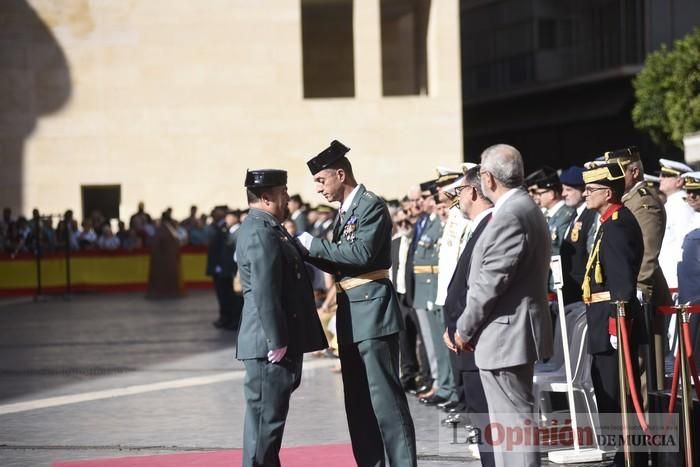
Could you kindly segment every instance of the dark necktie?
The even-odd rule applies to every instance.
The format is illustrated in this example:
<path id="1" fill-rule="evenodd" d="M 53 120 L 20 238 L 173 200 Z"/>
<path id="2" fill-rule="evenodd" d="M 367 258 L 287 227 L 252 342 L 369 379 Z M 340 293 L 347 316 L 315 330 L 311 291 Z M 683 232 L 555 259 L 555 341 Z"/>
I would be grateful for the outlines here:
<path id="1" fill-rule="evenodd" d="M 570 235 L 573 228 L 579 216 L 578 212 L 574 211 L 574 212 L 567 228 L 565 238 L 570 238 Z"/>
<path id="2" fill-rule="evenodd" d="M 334 229 L 334 234 L 333 238 L 336 239 L 339 237 L 340 233 L 340 229 L 344 222 L 345 215 L 345 211 L 340 211 L 338 218 L 338 220 Z"/>

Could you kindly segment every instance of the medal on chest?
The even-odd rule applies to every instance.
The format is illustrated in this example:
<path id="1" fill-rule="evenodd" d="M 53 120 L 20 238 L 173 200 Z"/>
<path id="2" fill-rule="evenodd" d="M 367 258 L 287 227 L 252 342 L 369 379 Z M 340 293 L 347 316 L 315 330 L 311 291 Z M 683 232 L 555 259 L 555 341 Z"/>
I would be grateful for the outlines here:
<path id="1" fill-rule="evenodd" d="M 343 235 L 346 241 L 350 243 L 354 242 L 356 238 L 357 221 L 357 217 L 352 215 L 344 227 L 343 231 Z"/>
<path id="2" fill-rule="evenodd" d="M 580 231 L 582 227 L 582 222 L 576 222 L 572 229 L 571 234 L 571 238 L 572 242 L 577 242 L 579 238 Z"/>

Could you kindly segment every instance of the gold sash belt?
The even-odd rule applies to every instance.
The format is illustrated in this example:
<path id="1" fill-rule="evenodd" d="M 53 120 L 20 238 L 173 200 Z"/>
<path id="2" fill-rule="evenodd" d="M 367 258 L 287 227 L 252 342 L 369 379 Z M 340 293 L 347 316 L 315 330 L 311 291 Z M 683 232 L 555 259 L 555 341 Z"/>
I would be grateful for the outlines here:
<path id="1" fill-rule="evenodd" d="M 437 266 L 425 265 L 421 266 L 414 266 L 413 271 L 416 274 L 424 274 L 429 273 L 438 274 L 439 272 L 439 267 Z"/>
<path id="2" fill-rule="evenodd" d="M 367 283 L 384 279 L 390 279 L 389 270 L 386 269 L 368 272 L 364 274 L 335 283 L 336 292 L 341 293 L 347 290 L 363 285 Z"/>
<path id="3" fill-rule="evenodd" d="M 599 292 L 591 294 L 590 299 L 585 302 L 588 304 L 597 303 L 611 300 L 611 295 L 609 291 L 602 291 L 604 292 Z"/>

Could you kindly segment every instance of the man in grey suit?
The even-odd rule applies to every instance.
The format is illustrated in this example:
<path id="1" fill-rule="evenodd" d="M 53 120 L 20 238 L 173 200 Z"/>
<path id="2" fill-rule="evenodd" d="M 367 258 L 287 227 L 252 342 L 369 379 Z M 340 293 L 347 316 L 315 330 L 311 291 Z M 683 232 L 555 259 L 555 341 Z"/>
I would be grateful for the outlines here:
<path id="1" fill-rule="evenodd" d="M 495 203 L 492 218 L 474 248 L 468 281 L 469 285 L 465 309 L 458 321 L 454 344 L 463 351 L 473 350 L 486 396 L 491 424 L 507 429 L 522 430 L 523 440 L 518 446 L 494 443 L 495 466 L 540 466 L 540 456 L 534 437 L 532 381 L 535 361 L 547 358 L 552 354 L 552 326 L 547 299 L 547 288 L 551 243 L 547 223 L 539 208 L 522 188 L 524 178 L 522 157 L 515 147 L 501 144 L 489 147 L 482 153 L 480 174 L 483 194 Z"/>
<path id="2" fill-rule="evenodd" d="M 271 169 L 248 171 L 245 183 L 250 211 L 239 230 L 236 254 L 239 267 L 244 300 L 236 357 L 244 362 L 246 373 L 244 388 L 246 403 L 243 450 L 243 467 L 275 467 L 280 465 L 279 454 L 291 393 L 300 385 L 303 353 L 327 348 L 327 344 L 316 310 L 312 286 L 300 252 L 294 241 L 279 223 L 288 217 L 287 171 Z"/>

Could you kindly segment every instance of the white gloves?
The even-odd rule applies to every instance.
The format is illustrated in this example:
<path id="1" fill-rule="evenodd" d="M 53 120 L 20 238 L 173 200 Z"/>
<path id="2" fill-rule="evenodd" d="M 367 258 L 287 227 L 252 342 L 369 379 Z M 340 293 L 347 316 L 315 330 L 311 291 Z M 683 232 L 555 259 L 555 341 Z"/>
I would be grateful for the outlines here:
<path id="1" fill-rule="evenodd" d="M 304 232 L 296 238 L 300 241 L 299 242 L 307 251 L 310 250 L 311 244 L 314 238 L 312 235 L 307 232 Z"/>
<path id="2" fill-rule="evenodd" d="M 277 349 L 268 351 L 267 358 L 268 356 L 268 361 L 272 363 L 277 363 L 281 361 L 284 357 L 287 351 L 287 346 Z"/>
<path id="3" fill-rule="evenodd" d="M 618 340 L 617 336 L 611 335 L 610 336 L 610 343 L 612 347 L 616 350 L 618 349 Z"/>

